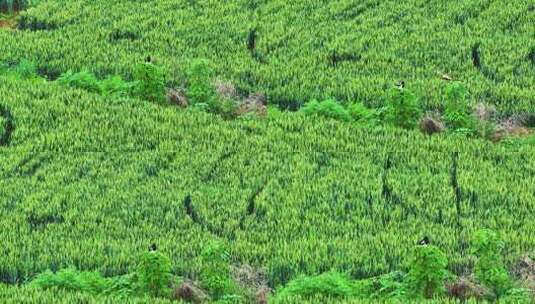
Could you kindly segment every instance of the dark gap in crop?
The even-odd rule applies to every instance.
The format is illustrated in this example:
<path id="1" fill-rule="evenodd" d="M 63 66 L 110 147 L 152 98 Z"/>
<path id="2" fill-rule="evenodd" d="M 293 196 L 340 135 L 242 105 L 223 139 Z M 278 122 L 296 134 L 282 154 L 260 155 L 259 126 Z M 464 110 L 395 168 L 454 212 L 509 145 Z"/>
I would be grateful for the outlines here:
<path id="1" fill-rule="evenodd" d="M 183 202 L 186 212 L 187 215 L 191 218 L 193 222 L 202 226 L 204 226 L 201 220 L 195 210 L 192 203 L 191 196 L 189 195 L 187 195 Z"/>
<path id="2" fill-rule="evenodd" d="M 362 4 L 363 3 L 355 2 L 354 3 L 345 8 L 334 16 L 336 19 L 349 20 L 353 21 L 358 17 L 367 11 L 372 9 L 379 5 L 381 3 L 377 1 L 372 1 L 374 2 Z"/>
<path id="3" fill-rule="evenodd" d="M 280 109 L 284 111 L 295 112 L 299 111 L 300 109 L 304 104 L 304 102 L 286 97 L 283 97 L 278 99 L 276 103 L 277 103 Z"/>
<path id="4" fill-rule="evenodd" d="M 384 199 L 397 205 L 401 203 L 401 199 L 394 193 L 393 192 L 392 188 L 389 183 L 388 178 L 388 173 L 392 166 L 392 162 L 391 157 L 392 156 L 388 155 L 385 161 L 383 168 L 383 173 L 381 178 L 382 184 L 382 192 L 381 194 Z"/>
<path id="5" fill-rule="evenodd" d="M 1 271 L 0 269 L 0 283 L 12 285 L 13 284 L 21 283 L 23 279 L 24 275 L 14 268 L 11 273 L 11 271 Z"/>
<path id="6" fill-rule="evenodd" d="M 17 27 L 19 30 L 38 31 L 43 31 L 54 30 L 59 29 L 60 25 L 53 22 L 48 21 L 39 19 L 33 16 L 21 15 L 19 18 Z"/>
<path id="7" fill-rule="evenodd" d="M 28 177 L 34 176 L 37 172 L 42 166 L 45 161 L 48 160 L 48 156 L 40 154 L 38 157 L 34 157 L 30 158 L 27 162 L 25 162 L 23 166 L 19 166 L 17 169 L 18 172 L 17 172 L 19 176 Z"/>
<path id="8" fill-rule="evenodd" d="M 219 237 L 223 237 L 223 228 L 225 227 L 219 228 L 217 228 L 202 219 L 196 211 L 194 207 L 192 202 L 191 195 L 188 194 L 184 200 L 183 203 L 186 213 L 191 219 L 195 224 L 199 225 L 202 229 L 207 231 L 210 233 Z M 233 238 L 233 236 L 229 237 Z"/>
<path id="9" fill-rule="evenodd" d="M 256 28 L 253 28 L 249 30 L 249 31 L 247 39 L 247 49 L 250 51 L 251 55 L 255 52 L 256 48 L 257 30 Z"/>
<path id="10" fill-rule="evenodd" d="M 478 68 L 476 69 L 481 69 L 481 61 L 479 47 L 480 47 L 480 43 L 477 43 L 472 46 L 472 60 L 474 67 Z"/>
<path id="11" fill-rule="evenodd" d="M 202 180 L 203 182 L 207 182 L 213 179 L 216 173 L 216 171 L 222 163 L 223 162 L 234 154 L 235 154 L 235 151 L 225 151 L 225 152 L 221 154 L 218 158 L 211 166 L 207 173 L 203 176 Z"/>
<path id="12" fill-rule="evenodd" d="M 62 215 L 51 215 L 53 214 L 45 215 L 36 215 L 32 214 L 26 218 L 31 230 L 32 231 L 41 230 L 45 228 L 49 225 L 52 224 L 60 224 L 64 222 L 64 219 Z"/>
<path id="13" fill-rule="evenodd" d="M 127 40 L 134 41 L 140 39 L 141 37 L 138 33 L 133 31 L 122 29 L 117 29 L 112 31 L 109 35 L 109 41 L 112 43 L 117 42 L 121 40 Z"/>
<path id="14" fill-rule="evenodd" d="M 452 186 L 455 197 L 455 203 L 457 219 L 457 223 L 460 228 L 460 219 L 462 211 L 461 208 L 462 194 L 461 189 L 458 182 L 458 163 L 459 153 L 455 151 L 452 155 L 452 166 L 450 172 L 450 185 Z"/>
<path id="15" fill-rule="evenodd" d="M 532 65 L 535 66 L 535 45 L 534 48 L 533 46 L 527 56 L 527 60 L 531 62 Z"/>
<path id="16" fill-rule="evenodd" d="M 471 53 L 473 54 L 471 55 L 473 64 L 475 68 L 479 70 L 486 78 L 493 81 L 497 83 L 503 81 L 503 77 L 499 75 L 496 71 L 483 64 L 481 56 L 480 47 L 480 43 L 477 43 L 472 46 Z"/>
<path id="17" fill-rule="evenodd" d="M 13 132 L 15 127 L 14 126 L 12 113 L 4 106 L 0 104 L 0 115 L 3 119 L 3 124 L 2 129 L 4 130 L 2 135 L 1 133 L 0 136 L 0 146 L 7 146 L 9 145 L 11 140 L 11 136 Z"/>
<path id="18" fill-rule="evenodd" d="M 30 153 L 20 161 L 14 169 L 10 176 L 11 177 L 15 176 L 19 176 L 21 175 L 20 168 L 24 167 L 29 162 L 33 159 L 34 154 Z"/>
<path id="19" fill-rule="evenodd" d="M 61 75 L 63 73 L 58 69 L 50 66 L 44 65 L 46 66 L 39 66 L 37 70 L 37 74 L 42 77 L 48 80 L 49 81 L 54 81 L 58 79 Z"/>
<path id="20" fill-rule="evenodd" d="M 263 192 L 267 184 L 265 183 L 264 183 L 256 189 L 247 200 L 247 206 L 245 212 L 240 221 L 239 226 L 241 230 L 245 230 L 244 224 L 244 222 L 248 216 L 249 217 L 256 215 L 258 217 L 262 217 L 266 214 L 265 213 L 264 211 L 257 208 L 256 204 L 256 200 L 259 195 Z"/>
<path id="21" fill-rule="evenodd" d="M 29 3 L 28 4 L 28 0 L 0 0 L 0 13 L 3 14 L 16 14 L 21 11 L 27 8 Z"/>
<path id="22" fill-rule="evenodd" d="M 330 153 L 324 152 L 317 152 L 319 153 L 314 153 L 314 159 L 315 167 L 314 174 L 315 176 L 320 175 L 321 172 L 323 172 L 324 168 L 329 166 L 331 161 L 331 158 L 335 158 L 335 156 Z"/>
<path id="23" fill-rule="evenodd" d="M 333 50 L 329 56 L 329 65 L 334 68 L 338 66 L 339 63 L 346 62 L 351 62 L 358 61 L 362 58 L 360 54 L 346 53 L 340 53 L 335 50 Z"/>

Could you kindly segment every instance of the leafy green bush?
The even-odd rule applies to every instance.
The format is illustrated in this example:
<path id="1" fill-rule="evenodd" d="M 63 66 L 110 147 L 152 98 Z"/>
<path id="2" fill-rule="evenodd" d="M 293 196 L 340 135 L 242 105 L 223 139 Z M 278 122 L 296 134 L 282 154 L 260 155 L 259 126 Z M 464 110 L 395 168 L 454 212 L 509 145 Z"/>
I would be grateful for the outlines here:
<path id="1" fill-rule="evenodd" d="M 154 296 L 161 297 L 168 297 L 170 294 L 170 285 L 172 276 L 171 271 L 171 262 L 167 256 L 157 251 L 150 251 L 142 255 L 140 264 L 136 273 L 137 275 L 137 285 L 139 290 L 144 293 L 148 293 Z"/>
<path id="2" fill-rule="evenodd" d="M 351 103 L 347 108 L 347 110 L 349 114 L 352 119 L 353 120 L 360 123 L 368 123 L 373 122 L 377 115 L 377 112 L 373 110 L 368 108 L 364 105 L 362 103 L 356 102 L 355 103 Z"/>
<path id="3" fill-rule="evenodd" d="M 238 103 L 230 97 L 217 96 L 214 86 L 212 82 L 214 73 L 209 61 L 202 59 L 197 59 L 192 61 L 186 72 L 188 87 L 186 94 L 190 103 L 195 107 L 211 113 L 221 115 L 223 118 L 228 119 L 235 118 L 237 115 Z"/>
<path id="4" fill-rule="evenodd" d="M 47 271 L 38 275 L 32 282 L 33 285 L 45 289 L 56 287 L 62 289 L 73 291 L 81 291 L 93 294 L 99 294 L 104 292 L 109 286 L 108 281 L 96 272 L 80 272 L 73 268 L 67 268 L 54 273 L 50 271 Z"/>
<path id="5" fill-rule="evenodd" d="M 415 94 L 411 91 L 407 89 L 399 89 L 395 88 L 390 91 L 384 111 L 384 115 L 385 121 L 399 127 L 411 129 L 417 126 L 421 115 L 421 109 L 420 111 L 418 100 Z"/>
<path id="6" fill-rule="evenodd" d="M 192 61 L 186 72 L 186 75 L 188 84 L 187 97 L 191 104 L 203 103 L 210 105 L 216 100 L 214 88 L 212 84 L 212 79 L 214 72 L 211 67 L 209 61 L 201 59 L 197 59 Z"/>
<path id="7" fill-rule="evenodd" d="M 166 99 L 165 90 L 165 81 L 163 73 L 161 69 L 157 66 L 153 64 L 148 62 L 144 62 L 136 65 L 134 73 L 134 78 L 135 82 L 134 89 L 134 95 L 140 98 L 153 102 L 160 103 L 164 103 Z"/>
<path id="8" fill-rule="evenodd" d="M 79 88 L 92 92 L 97 93 L 101 92 L 99 81 L 92 73 L 87 70 L 83 70 L 79 72 L 74 72 L 69 70 L 69 71 L 61 75 L 57 80 L 57 82 L 63 85 Z"/>
<path id="9" fill-rule="evenodd" d="M 473 250 L 478 258 L 475 267 L 475 277 L 482 283 L 493 289 L 497 297 L 503 296 L 512 286 L 512 282 L 502 261 L 501 252 L 504 247 L 504 243 L 499 238 L 497 234 L 490 230 L 484 229 L 477 232 L 474 237 L 473 244 Z"/>
<path id="10" fill-rule="evenodd" d="M 445 106 L 444 119 L 448 127 L 453 130 L 465 129 L 472 130 L 475 126 L 475 120 L 471 113 L 471 109 L 468 100 L 469 95 L 467 90 L 461 83 L 454 82 L 447 86 L 445 93 Z"/>
<path id="11" fill-rule="evenodd" d="M 37 70 L 38 72 L 37 64 L 34 62 L 26 59 L 22 59 L 19 63 L 14 69 L 15 73 L 22 78 L 30 79 L 33 78 L 37 78 L 38 76 Z"/>
<path id="12" fill-rule="evenodd" d="M 341 105 L 333 99 L 327 99 L 320 102 L 316 100 L 313 100 L 305 104 L 305 105 L 301 110 L 304 114 L 310 116 L 314 115 L 321 116 L 338 120 L 343 121 L 350 121 L 351 117 L 347 110 Z"/>
<path id="13" fill-rule="evenodd" d="M 277 292 L 276 301 L 282 301 L 286 298 L 292 296 L 301 295 L 299 296 L 310 297 L 316 295 L 323 295 L 338 298 L 348 298 L 354 296 L 354 286 L 352 281 L 345 275 L 335 272 L 328 272 L 312 277 L 303 277 L 290 281 L 287 286 Z"/>
<path id="14" fill-rule="evenodd" d="M 222 299 L 223 297 L 227 297 L 235 295 L 239 292 L 236 283 L 231 279 L 229 255 L 224 246 L 218 242 L 213 242 L 204 248 L 200 256 L 202 268 L 199 277 L 200 277 L 201 285 L 204 289 L 208 290 L 214 299 Z"/>
<path id="15" fill-rule="evenodd" d="M 119 76 L 110 76 L 105 79 L 100 81 L 100 88 L 101 94 L 105 96 L 122 97 L 129 95 L 129 94 L 133 88 L 133 84 L 125 81 Z"/>
<path id="16" fill-rule="evenodd" d="M 422 296 L 426 298 L 432 298 L 433 296 L 443 294 L 445 290 L 444 285 L 444 281 L 448 275 L 446 268 L 448 264 L 446 256 L 438 247 L 430 245 L 416 246 L 410 266 L 410 270 L 407 277 L 408 288 L 411 294 L 417 297 Z"/>

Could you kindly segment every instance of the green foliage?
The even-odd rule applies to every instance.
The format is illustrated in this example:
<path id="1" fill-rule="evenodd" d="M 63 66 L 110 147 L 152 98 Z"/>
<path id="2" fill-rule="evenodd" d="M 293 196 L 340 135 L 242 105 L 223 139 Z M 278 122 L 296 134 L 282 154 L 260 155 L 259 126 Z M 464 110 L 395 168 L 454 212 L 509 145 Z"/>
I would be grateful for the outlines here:
<path id="1" fill-rule="evenodd" d="M 220 300 L 226 297 L 232 296 L 237 294 L 238 290 L 236 283 L 231 279 L 230 270 L 230 257 L 224 245 L 218 242 L 212 242 L 203 249 L 200 257 L 201 269 L 199 276 L 201 282 L 201 286 L 205 289 L 209 291 L 213 298 Z"/>
<path id="2" fill-rule="evenodd" d="M 23 78 L 29 79 L 36 78 L 38 77 L 37 70 L 37 65 L 35 62 L 25 59 L 24 59 L 19 62 L 19 64 L 14 68 L 14 72 L 18 75 Z"/>
<path id="3" fill-rule="evenodd" d="M 343 121 L 350 121 L 351 117 L 347 110 L 341 105 L 333 99 L 326 99 L 326 100 L 319 102 L 317 100 L 313 100 L 305 104 L 305 105 L 301 110 L 305 115 L 312 116 L 312 115 L 321 116 L 338 120 Z"/>
<path id="4" fill-rule="evenodd" d="M 532 290 L 527 289 L 523 288 L 510 288 L 506 293 L 500 300 L 500 303 L 504 303 L 527 304 L 533 304 L 534 299 L 534 295 Z"/>
<path id="5" fill-rule="evenodd" d="M 185 74 L 186 74 L 188 87 L 186 92 L 189 102 L 195 107 L 202 110 L 219 115 L 225 119 L 237 118 L 237 113 L 238 105 L 237 101 L 230 98 L 225 98 L 218 96 L 215 91 L 213 83 L 214 71 L 209 61 L 202 59 L 194 59 L 188 67 Z"/>
<path id="6" fill-rule="evenodd" d="M 410 270 L 408 274 L 408 288 L 413 295 L 427 298 L 431 298 L 437 295 L 442 295 L 444 291 L 444 281 L 448 275 L 446 268 L 448 264 L 448 261 L 446 256 L 438 247 L 430 245 L 424 246 L 416 246 L 410 265 Z"/>
<path id="7" fill-rule="evenodd" d="M 86 90 L 90 92 L 96 93 L 100 93 L 101 91 L 99 80 L 92 73 L 87 70 L 83 70 L 78 72 L 69 71 L 61 75 L 56 81 L 60 84 Z"/>
<path id="8" fill-rule="evenodd" d="M 474 129 L 476 124 L 474 118 L 471 114 L 471 109 L 468 101 L 469 95 L 467 89 L 460 83 L 454 82 L 447 86 L 445 93 L 445 104 L 444 119 L 448 127 L 453 130 L 470 130 Z"/>
<path id="9" fill-rule="evenodd" d="M 477 257 L 477 260 L 475 268 L 475 277 L 482 283 L 493 289 L 497 297 L 503 296 L 512 287 L 512 283 L 502 260 L 501 253 L 504 247 L 504 244 L 496 233 L 487 229 L 476 231 L 472 244 L 473 250 Z"/>
<path id="10" fill-rule="evenodd" d="M 125 97 L 129 95 L 133 88 L 134 84 L 124 81 L 120 76 L 114 75 L 115 76 L 110 76 L 105 79 L 100 81 L 100 88 L 101 94 L 105 96 L 118 97 Z"/>
<path id="11" fill-rule="evenodd" d="M 408 129 L 416 127 L 419 121 L 421 114 L 417 97 L 413 92 L 407 89 L 399 89 L 395 88 L 390 90 L 384 112 L 385 121 L 396 126 Z"/>
<path id="12" fill-rule="evenodd" d="M 137 275 L 137 285 L 140 291 L 151 294 L 156 297 L 168 297 L 170 294 L 170 285 L 172 276 L 171 271 L 171 262 L 169 258 L 163 254 L 157 251 L 152 251 L 143 254 L 136 273 Z"/>
<path id="13" fill-rule="evenodd" d="M 209 105 L 209 107 L 213 107 L 213 104 L 216 103 L 216 98 L 212 80 L 214 73 L 209 61 L 201 59 L 195 59 L 190 64 L 186 72 L 188 86 L 187 95 L 189 102 L 194 105 L 200 103 Z"/>
<path id="14" fill-rule="evenodd" d="M 99 294 L 104 292 L 108 287 L 108 281 L 96 272 L 80 272 L 73 268 L 67 268 L 54 273 L 50 271 L 47 271 L 38 275 L 32 282 L 32 284 L 40 288 L 47 289 L 56 287 L 62 289 L 73 291 L 81 291 L 93 294 Z"/>
<path id="15" fill-rule="evenodd" d="M 373 122 L 376 118 L 378 114 L 377 112 L 373 110 L 368 108 L 364 105 L 362 103 L 356 102 L 355 103 L 351 103 L 347 108 L 348 114 L 351 116 L 352 120 L 353 120 L 359 123 L 368 123 Z"/>
<path id="16" fill-rule="evenodd" d="M 316 295 L 323 295 L 335 298 L 348 298 L 354 296 L 354 289 L 353 282 L 345 275 L 335 272 L 329 272 L 311 277 L 303 277 L 293 280 L 286 286 L 277 292 L 276 300 L 284 303 L 284 299 L 293 296 L 298 295 L 306 297 L 310 297 Z"/>
<path id="17" fill-rule="evenodd" d="M 144 63 L 140 63 L 135 66 L 134 75 L 135 84 L 134 89 L 134 93 L 137 97 L 153 102 L 160 103 L 164 103 L 166 99 L 165 94 L 165 81 L 163 72 L 161 68 L 151 63 L 145 62 Z"/>

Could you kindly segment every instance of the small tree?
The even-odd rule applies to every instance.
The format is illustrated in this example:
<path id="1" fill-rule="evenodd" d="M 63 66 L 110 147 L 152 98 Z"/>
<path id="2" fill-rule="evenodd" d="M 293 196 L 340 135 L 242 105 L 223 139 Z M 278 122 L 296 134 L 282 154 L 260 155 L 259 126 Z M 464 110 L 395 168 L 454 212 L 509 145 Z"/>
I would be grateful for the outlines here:
<path id="1" fill-rule="evenodd" d="M 193 60 L 186 72 L 186 74 L 188 85 L 187 96 L 192 104 L 205 104 L 209 105 L 213 103 L 216 98 L 215 94 L 215 90 L 212 84 L 212 79 L 214 72 L 211 67 L 209 61 L 201 59 Z"/>
<path id="2" fill-rule="evenodd" d="M 203 249 L 201 256 L 201 261 L 202 267 L 200 275 L 201 283 L 202 287 L 209 291 L 212 296 L 216 299 L 220 299 L 226 296 L 230 296 L 235 294 L 237 290 L 237 284 L 231 279 L 229 255 L 224 246 L 218 242 L 213 242 Z"/>
<path id="3" fill-rule="evenodd" d="M 139 290 L 144 293 L 148 293 L 154 296 L 166 297 L 170 295 L 170 290 L 169 286 L 172 277 L 171 272 L 171 263 L 168 257 L 157 251 L 150 251 L 142 255 L 140 263 L 138 267 L 137 276 L 137 281 Z"/>
<path id="4" fill-rule="evenodd" d="M 430 245 L 425 245 L 416 247 L 410 266 L 410 270 L 408 276 L 408 283 L 409 291 L 416 296 L 422 296 L 426 298 L 432 298 L 434 295 L 441 294 L 445 291 L 444 281 L 448 275 L 446 268 L 448 264 L 446 256 L 438 247 Z"/>
<path id="5" fill-rule="evenodd" d="M 162 103 L 165 102 L 165 82 L 164 78 L 163 73 L 159 67 L 153 64 L 148 62 L 144 62 L 137 65 L 135 69 L 134 76 L 135 81 L 134 94 L 141 98 L 154 102 Z"/>
<path id="6" fill-rule="evenodd" d="M 473 129 L 475 126 L 475 121 L 472 115 L 470 106 L 468 102 L 469 95 L 467 89 L 460 83 L 455 82 L 446 87 L 445 98 L 445 116 L 444 116 L 447 126 L 454 130 L 463 129 Z"/>
<path id="7" fill-rule="evenodd" d="M 499 238 L 497 234 L 493 231 L 484 229 L 476 232 L 473 242 L 474 252 L 478 258 L 475 268 L 475 274 L 477 279 L 482 283 L 493 289 L 497 297 L 503 296 L 512 286 L 511 280 L 504 266 L 500 255 L 503 248 L 504 244 Z"/>
<path id="8" fill-rule="evenodd" d="M 397 89 L 397 88 L 390 91 L 385 110 L 385 120 L 393 125 L 404 128 L 409 129 L 416 127 L 419 121 L 421 114 L 417 97 L 413 92 L 407 89 Z"/>

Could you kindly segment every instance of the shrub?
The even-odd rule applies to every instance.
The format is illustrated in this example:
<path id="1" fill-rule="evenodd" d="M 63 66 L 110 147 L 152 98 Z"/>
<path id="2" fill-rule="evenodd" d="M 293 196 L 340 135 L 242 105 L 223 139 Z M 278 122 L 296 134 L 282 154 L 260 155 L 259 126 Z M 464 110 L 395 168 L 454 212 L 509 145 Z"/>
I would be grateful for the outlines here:
<path id="1" fill-rule="evenodd" d="M 133 87 L 131 83 L 126 82 L 119 76 L 110 76 L 99 83 L 101 94 L 105 96 L 122 97 L 129 95 Z"/>
<path id="2" fill-rule="evenodd" d="M 475 120 L 470 111 L 470 106 L 468 102 L 468 92 L 462 84 L 453 81 L 446 89 L 445 96 L 445 113 L 444 117 L 448 127 L 453 130 L 462 129 L 473 129 L 475 125 Z"/>
<path id="3" fill-rule="evenodd" d="M 373 110 L 368 108 L 361 103 L 357 102 L 353 103 L 352 103 L 347 107 L 347 111 L 352 119 L 354 121 L 362 123 L 368 123 L 373 121 L 376 117 L 377 113 Z"/>
<path id="4" fill-rule="evenodd" d="M 313 100 L 307 103 L 301 110 L 305 115 L 314 115 L 321 116 L 338 120 L 343 121 L 350 121 L 351 117 L 345 108 L 333 99 L 327 99 L 319 103 L 317 100 Z"/>
<path id="5" fill-rule="evenodd" d="M 19 63 L 14 69 L 14 71 L 19 77 L 29 79 L 33 78 L 37 78 L 38 76 L 37 70 L 38 70 L 37 64 L 35 62 L 28 60 L 24 59 L 19 62 Z"/>
<path id="6" fill-rule="evenodd" d="M 493 231 L 487 230 L 479 230 L 474 237 L 473 244 L 474 252 L 478 258 L 475 267 L 475 275 L 478 280 L 492 289 L 498 297 L 502 296 L 511 288 L 512 284 L 508 274 L 503 264 L 500 254 L 504 246 L 503 242 L 499 238 Z"/>
<path id="7" fill-rule="evenodd" d="M 345 275 L 335 272 L 328 272 L 312 277 L 303 277 L 290 281 L 287 286 L 280 290 L 277 294 L 276 299 L 282 301 L 286 298 L 294 296 L 300 296 L 309 297 L 317 295 L 322 295 L 334 298 L 348 298 L 354 295 L 353 285 L 350 279 Z"/>
<path id="8" fill-rule="evenodd" d="M 165 86 L 164 76 L 162 70 L 157 66 L 149 62 L 145 62 L 137 65 L 134 72 L 134 77 L 135 83 L 134 90 L 134 94 L 139 97 L 147 100 L 153 102 L 161 103 L 165 102 L 166 95 Z"/>
<path id="9" fill-rule="evenodd" d="M 98 79 L 90 72 L 86 70 L 81 71 L 76 73 L 69 70 L 68 72 L 62 74 L 57 80 L 57 82 L 63 85 L 79 88 L 92 92 L 97 93 L 101 93 L 100 85 Z"/>
<path id="10" fill-rule="evenodd" d="M 211 80 L 214 73 L 208 61 L 201 59 L 193 60 L 186 72 L 186 74 L 188 85 L 187 96 L 189 101 L 193 104 L 204 103 L 209 105 L 214 102 L 215 96 L 215 91 Z"/>
<path id="11" fill-rule="evenodd" d="M 139 264 L 137 272 L 137 280 L 138 288 L 141 292 L 150 294 L 156 296 L 166 297 L 170 295 L 170 290 L 169 286 L 171 282 L 172 275 L 171 274 L 171 263 L 168 257 L 157 251 L 150 251 L 142 255 L 140 264 Z"/>
<path id="12" fill-rule="evenodd" d="M 433 296 L 443 294 L 445 290 L 444 287 L 444 282 L 448 275 L 446 268 L 448 264 L 446 256 L 438 247 L 430 245 L 416 246 L 410 266 L 410 270 L 408 274 L 408 286 L 410 291 L 413 295 L 418 297 L 422 296 L 426 298 L 432 298 Z"/>
<path id="13" fill-rule="evenodd" d="M 220 299 L 226 296 L 233 295 L 237 293 L 237 287 L 231 278 L 231 271 L 229 259 L 230 257 L 224 246 L 218 242 L 213 242 L 204 248 L 201 254 L 201 262 L 202 268 L 200 274 L 201 287 L 209 291 L 212 296 L 216 299 Z"/>
<path id="14" fill-rule="evenodd" d="M 32 282 L 32 284 L 40 288 L 46 289 L 53 288 L 58 288 L 73 291 L 81 291 L 93 294 L 98 294 L 102 293 L 110 287 L 109 282 L 98 273 L 96 272 L 80 272 L 73 268 L 67 268 L 54 273 L 50 271 L 47 271 L 38 275 Z"/>
<path id="15" fill-rule="evenodd" d="M 387 101 L 384 114 L 386 122 L 390 123 L 396 126 L 408 129 L 414 128 L 418 123 L 421 113 L 417 97 L 413 92 L 407 89 L 399 89 L 395 88 L 390 91 Z"/>

